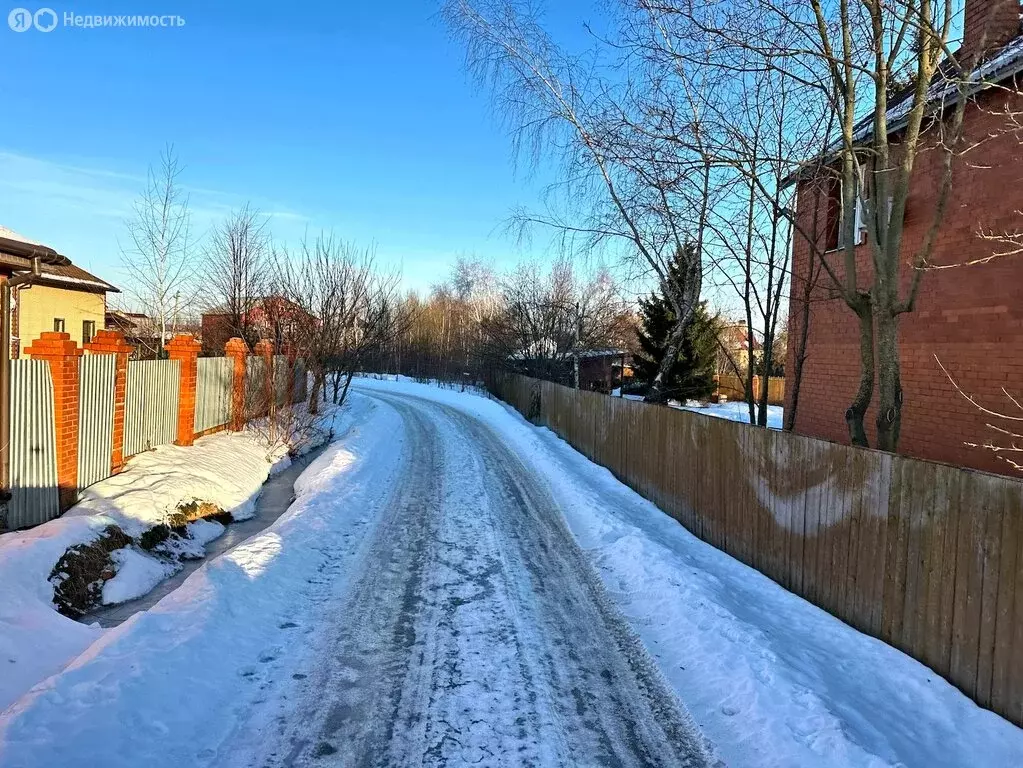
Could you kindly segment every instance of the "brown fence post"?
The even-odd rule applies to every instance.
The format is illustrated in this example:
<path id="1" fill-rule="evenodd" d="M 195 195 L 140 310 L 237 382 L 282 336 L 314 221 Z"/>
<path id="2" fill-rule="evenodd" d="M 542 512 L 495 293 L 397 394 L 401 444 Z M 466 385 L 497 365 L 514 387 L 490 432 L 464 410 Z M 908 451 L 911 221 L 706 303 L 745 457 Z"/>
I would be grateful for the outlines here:
<path id="1" fill-rule="evenodd" d="M 91 354 L 116 354 L 114 381 L 114 405 L 112 439 L 111 473 L 116 475 L 122 470 L 125 463 L 123 454 L 126 390 L 126 376 L 128 360 L 134 348 L 126 342 L 124 335 L 119 330 L 100 330 L 90 342 L 83 345 Z"/>
<path id="2" fill-rule="evenodd" d="M 54 390 L 54 412 L 58 492 L 61 511 L 66 510 L 76 503 L 78 494 L 79 382 L 79 357 L 84 353 L 66 332 L 45 332 L 24 351 L 32 358 L 48 361 Z"/>
<path id="3" fill-rule="evenodd" d="M 202 346 L 189 334 L 177 334 L 165 347 L 169 359 L 180 361 L 180 381 L 176 446 L 192 446 L 196 437 L 194 429 L 197 387 L 197 358 Z"/>
<path id="4" fill-rule="evenodd" d="M 245 395 L 246 361 L 249 354 L 249 348 L 245 341 L 238 337 L 233 337 L 224 345 L 225 356 L 234 360 L 232 398 L 232 411 L 228 429 L 232 431 L 241 431 L 245 424 Z"/>
<path id="5" fill-rule="evenodd" d="M 274 368 L 274 343 L 268 340 L 262 339 L 256 343 L 254 350 L 255 354 L 263 358 L 264 362 L 264 393 L 267 415 L 271 412 L 275 403 Z"/>

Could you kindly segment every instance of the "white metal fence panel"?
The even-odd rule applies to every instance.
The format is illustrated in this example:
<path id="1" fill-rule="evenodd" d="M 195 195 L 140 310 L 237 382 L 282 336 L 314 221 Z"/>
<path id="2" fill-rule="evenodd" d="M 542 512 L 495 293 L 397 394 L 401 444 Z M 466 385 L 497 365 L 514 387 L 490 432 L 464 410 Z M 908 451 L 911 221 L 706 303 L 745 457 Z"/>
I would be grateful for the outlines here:
<path id="1" fill-rule="evenodd" d="M 173 442 L 176 437 L 180 386 L 180 360 L 140 360 L 128 362 L 125 407 L 124 455 L 128 457 L 160 445 Z"/>
<path id="2" fill-rule="evenodd" d="M 41 360 L 20 359 L 11 361 L 11 402 L 10 467 L 11 495 L 6 512 L 6 527 L 12 529 L 41 524 L 60 515 L 57 479 L 53 386 L 48 363 Z"/>
<path id="3" fill-rule="evenodd" d="M 113 444 L 114 386 L 116 354 L 86 355 L 80 358 L 79 436 L 78 445 L 78 484 L 81 489 L 110 476 Z"/>
<path id="4" fill-rule="evenodd" d="M 197 384 L 194 428 L 197 433 L 227 424 L 231 418 L 234 360 L 224 357 L 197 359 Z"/>
<path id="5" fill-rule="evenodd" d="M 273 359 L 274 371 L 274 381 L 275 403 L 279 406 L 289 404 L 290 400 L 290 385 L 292 380 L 290 363 L 287 355 L 275 355 Z"/>
<path id="6" fill-rule="evenodd" d="M 248 356 L 246 360 L 245 389 L 245 417 L 246 421 L 266 415 L 268 407 L 266 388 L 266 360 L 258 356 Z"/>

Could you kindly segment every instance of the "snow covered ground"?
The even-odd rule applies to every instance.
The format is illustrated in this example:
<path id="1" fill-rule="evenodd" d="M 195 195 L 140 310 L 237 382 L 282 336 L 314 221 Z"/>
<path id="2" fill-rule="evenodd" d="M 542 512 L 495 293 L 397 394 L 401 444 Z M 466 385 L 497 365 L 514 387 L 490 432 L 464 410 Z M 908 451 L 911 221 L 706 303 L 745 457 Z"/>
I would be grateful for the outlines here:
<path id="1" fill-rule="evenodd" d="M 750 423 L 748 405 L 743 401 L 738 401 L 714 404 L 710 403 L 705 404 L 690 400 L 685 406 L 678 406 L 683 409 L 715 417 L 743 423 Z M 768 405 L 767 410 L 767 427 L 774 429 L 782 429 L 784 410 L 782 406 Z"/>
<path id="2" fill-rule="evenodd" d="M 695 412 L 714 417 L 742 423 L 750 423 L 748 406 L 745 401 L 736 401 L 720 403 L 705 403 L 695 400 L 690 400 L 683 404 L 677 401 L 668 401 L 671 407 Z M 768 405 L 767 410 L 767 426 L 772 429 L 782 430 L 784 410 L 782 406 Z M 641 395 L 628 395 L 624 398 L 639 401 L 644 400 Z M 618 396 L 619 390 L 614 390 L 611 396 Z"/>
<path id="3" fill-rule="evenodd" d="M 572 531 L 679 696 L 729 766 L 1023 766 L 1023 730 L 975 704 L 930 669 L 883 642 L 863 634 L 777 585 L 765 576 L 696 538 L 670 517 L 572 449 L 548 430 L 532 427 L 504 404 L 405 382 L 359 382 L 362 388 L 382 387 L 444 402 L 476 416 L 498 433 L 549 484 Z"/>
<path id="4" fill-rule="evenodd" d="M 668 684 L 727 766 L 1013 766 L 1023 764 L 1023 731 L 977 706 L 930 670 L 881 642 L 863 635 L 703 542 L 549 432 L 531 426 L 504 405 L 483 397 L 401 381 L 358 380 L 347 435 L 317 458 L 296 483 L 297 501 L 272 527 L 202 567 L 156 606 L 113 630 L 68 642 L 85 650 L 71 664 L 21 697 L 0 716 L 0 764 L 5 766 L 284 765 L 303 755 L 328 758 L 373 730 L 372 744 L 394 725 L 402 750 L 420 744 L 419 725 L 396 720 L 416 710 L 460 724 L 456 743 L 441 741 L 436 755 L 413 755 L 419 763 L 456 752 L 450 763 L 517 764 L 513 755 L 495 751 L 485 735 L 515 707 L 560 706 L 536 681 L 584 679 L 591 662 L 621 663 L 607 645 L 583 648 L 563 666 L 532 669 L 499 662 L 513 638 L 523 643 L 507 661 L 529 659 L 544 647 L 557 658 L 585 636 L 586 574 L 563 568 L 549 595 L 522 571 L 571 554 L 555 532 L 526 531 L 551 503 L 560 512 L 615 607 L 603 620 L 618 610 L 627 618 Z M 611 666 L 606 680 L 591 678 L 572 704 L 612 718 L 649 699 L 634 692 L 617 705 L 619 667 Z M 386 656 L 372 641 L 375 621 L 385 626 L 398 609 Z M 64 622 L 34 627 L 42 643 L 60 640 L 70 631 Z M 409 524 L 420 512 L 442 513 L 429 536 Z M 627 750 L 657 740 L 652 733 L 612 742 Z M 532 616 L 550 629 L 548 637 L 522 632 Z M 579 608 L 558 618 L 568 585 Z M 558 763 L 555 752 L 531 752 L 540 764 Z M 519 743 L 517 727 L 502 731 L 501 743 Z M 492 613 L 461 613 L 462 606 L 492 606 Z M 519 530 L 528 546 L 507 550 Z M 360 720 L 360 715 L 380 711 L 395 716 Z M 308 737 L 325 732 L 334 740 L 309 743 Z M 474 477 L 501 481 L 480 488 Z M 518 744 L 533 751 L 546 740 Z M 520 516 L 502 521 L 501 510 Z"/>
<path id="5" fill-rule="evenodd" d="M 123 472 L 84 489 L 79 502 L 62 517 L 32 529 L 0 535 L 0 670 L 0 711 L 34 685 L 58 671 L 102 636 L 102 630 L 64 617 L 54 609 L 50 573 L 68 547 L 95 541 L 112 524 L 134 539 L 161 522 L 182 503 L 200 501 L 213 503 L 240 521 L 250 517 L 261 486 L 270 474 L 290 464 L 284 445 L 269 449 L 256 432 L 219 433 L 199 439 L 192 447 L 162 446 L 132 458 Z M 105 604 L 122 602 L 144 594 L 178 569 L 174 562 L 155 558 L 134 546 L 111 553 L 118 573 L 103 585 L 102 598 Z M 188 524 L 190 538 L 178 544 L 194 558 L 202 555 L 203 545 L 225 531 L 218 522 L 199 520 Z"/>

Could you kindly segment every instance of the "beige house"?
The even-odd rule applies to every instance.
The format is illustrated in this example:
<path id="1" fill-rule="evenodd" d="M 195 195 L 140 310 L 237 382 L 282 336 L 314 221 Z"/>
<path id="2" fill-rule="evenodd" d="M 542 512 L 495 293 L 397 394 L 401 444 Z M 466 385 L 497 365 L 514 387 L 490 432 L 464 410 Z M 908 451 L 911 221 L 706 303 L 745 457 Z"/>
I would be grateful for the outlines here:
<path id="1" fill-rule="evenodd" d="M 61 265 L 42 265 L 42 275 L 30 286 L 13 290 L 11 319 L 12 357 L 18 357 L 44 331 L 60 331 L 68 333 L 73 340 L 80 344 L 90 341 L 97 331 L 105 328 L 106 296 L 107 292 L 119 292 L 116 287 L 67 261 Z M 32 254 L 54 253 L 53 249 L 0 226 L 0 280 L 30 270 Z"/>

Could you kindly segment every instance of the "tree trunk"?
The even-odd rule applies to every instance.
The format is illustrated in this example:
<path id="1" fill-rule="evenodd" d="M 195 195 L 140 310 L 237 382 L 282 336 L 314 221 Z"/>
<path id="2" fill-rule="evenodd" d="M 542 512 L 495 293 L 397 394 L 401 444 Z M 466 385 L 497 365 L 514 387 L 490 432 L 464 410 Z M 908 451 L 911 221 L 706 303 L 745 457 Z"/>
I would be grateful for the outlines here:
<path id="1" fill-rule="evenodd" d="M 757 425 L 761 427 L 767 427 L 767 412 L 770 377 L 770 366 L 773 356 L 773 338 L 771 334 L 765 333 L 765 341 L 762 353 L 762 359 L 760 375 L 760 389 L 757 418 Z"/>
<path id="2" fill-rule="evenodd" d="M 343 405 L 346 399 L 354 374 L 353 370 L 347 373 L 345 383 L 340 398 L 338 405 Z"/>
<path id="3" fill-rule="evenodd" d="M 310 392 L 310 396 L 308 408 L 309 413 L 314 415 L 318 413 L 320 398 L 320 391 L 322 384 L 320 373 L 313 371 L 313 382 Z"/>
<path id="4" fill-rule="evenodd" d="M 801 323 L 798 343 L 794 351 L 793 360 L 792 390 L 789 399 L 788 406 L 784 412 L 784 419 L 783 430 L 789 432 L 793 431 L 798 407 L 800 388 L 807 347 L 810 316 L 809 289 L 804 296 L 804 300 L 801 309 Z"/>
<path id="5" fill-rule="evenodd" d="M 870 447 L 864 426 L 864 416 L 872 398 L 874 383 L 874 337 L 873 316 L 869 304 L 861 307 L 857 310 L 860 327 L 860 344 L 861 364 L 860 383 L 853 401 L 846 413 L 846 420 L 849 428 L 851 444 L 863 447 Z"/>
<path id="6" fill-rule="evenodd" d="M 665 386 L 665 379 L 680 351 L 689 322 L 688 317 L 685 322 L 677 324 L 667 340 L 664 353 L 658 371 L 653 380 L 644 399 L 646 402 L 664 404 L 667 400 L 667 396 L 664 390 Z"/>
<path id="7" fill-rule="evenodd" d="M 876 422 L 877 430 L 877 449 L 896 453 L 900 436 L 902 396 L 898 335 L 898 318 L 890 312 L 881 312 L 876 320 L 877 328 L 878 392 L 879 398 Z"/>

